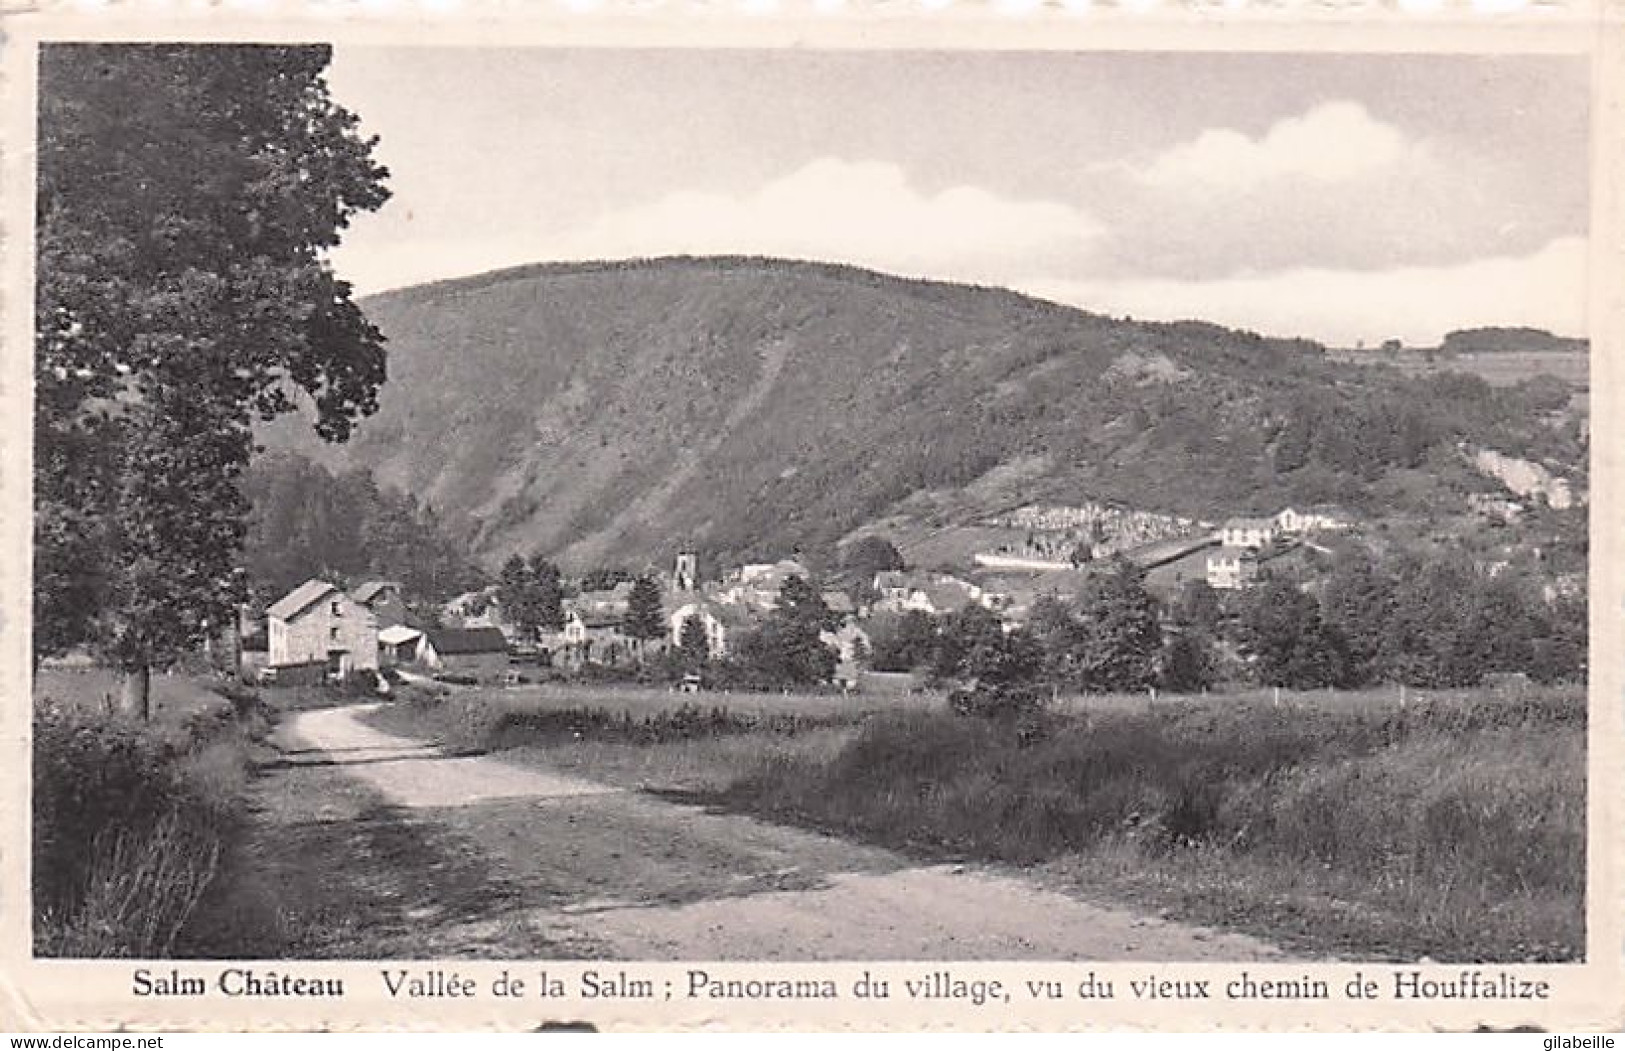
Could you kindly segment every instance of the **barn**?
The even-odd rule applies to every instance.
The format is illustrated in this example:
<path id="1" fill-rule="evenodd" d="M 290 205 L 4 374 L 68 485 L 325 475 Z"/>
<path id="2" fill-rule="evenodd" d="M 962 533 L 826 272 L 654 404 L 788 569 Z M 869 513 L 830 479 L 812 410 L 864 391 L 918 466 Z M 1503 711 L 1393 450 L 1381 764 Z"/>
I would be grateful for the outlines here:
<path id="1" fill-rule="evenodd" d="M 492 627 L 433 629 L 424 632 L 417 649 L 417 663 L 438 673 L 465 676 L 484 681 L 497 681 L 508 671 L 509 657 L 506 639 L 499 629 Z"/>

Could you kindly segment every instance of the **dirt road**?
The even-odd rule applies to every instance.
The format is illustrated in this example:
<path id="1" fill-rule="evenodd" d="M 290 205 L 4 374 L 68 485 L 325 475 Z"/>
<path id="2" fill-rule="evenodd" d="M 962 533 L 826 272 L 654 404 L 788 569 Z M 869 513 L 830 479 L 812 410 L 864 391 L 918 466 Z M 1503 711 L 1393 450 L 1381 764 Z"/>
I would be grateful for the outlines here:
<path id="1" fill-rule="evenodd" d="M 355 707 L 299 712 L 278 729 L 289 776 L 318 772 L 358 781 L 392 805 L 393 820 L 418 826 L 476 856 L 481 879 L 500 889 L 487 909 L 440 915 L 431 904 L 414 913 L 417 923 L 449 925 L 437 944 L 443 953 L 489 954 L 498 943 L 519 955 L 548 955 L 543 946 L 602 958 L 808 960 L 842 959 L 1279 960 L 1280 951 L 1253 938 L 1183 926 L 1126 911 L 1096 907 L 988 868 L 917 864 L 897 854 L 823 835 L 665 801 L 650 795 L 480 757 L 449 757 L 422 743 L 384 733 L 358 721 Z"/>

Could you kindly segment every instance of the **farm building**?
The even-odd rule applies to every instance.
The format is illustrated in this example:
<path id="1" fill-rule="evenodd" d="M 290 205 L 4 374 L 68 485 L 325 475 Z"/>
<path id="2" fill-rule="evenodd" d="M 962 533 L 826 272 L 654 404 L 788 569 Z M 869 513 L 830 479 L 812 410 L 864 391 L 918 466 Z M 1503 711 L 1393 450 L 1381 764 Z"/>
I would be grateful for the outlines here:
<path id="1" fill-rule="evenodd" d="M 437 672 L 467 676 L 481 680 L 501 678 L 508 670 L 509 658 L 506 638 L 499 629 L 489 627 L 472 628 L 431 629 L 423 633 L 416 649 L 416 662 Z"/>
<path id="2" fill-rule="evenodd" d="M 418 648 L 424 636 L 422 631 L 400 624 L 385 627 L 378 634 L 380 665 L 387 666 L 409 663 L 416 659 Z"/>
<path id="3" fill-rule="evenodd" d="M 325 663 L 328 673 L 341 676 L 357 670 L 376 669 L 378 665 L 378 646 L 376 622 L 372 612 L 330 582 L 312 578 L 270 606 L 267 611 L 268 661 L 271 668 Z"/>

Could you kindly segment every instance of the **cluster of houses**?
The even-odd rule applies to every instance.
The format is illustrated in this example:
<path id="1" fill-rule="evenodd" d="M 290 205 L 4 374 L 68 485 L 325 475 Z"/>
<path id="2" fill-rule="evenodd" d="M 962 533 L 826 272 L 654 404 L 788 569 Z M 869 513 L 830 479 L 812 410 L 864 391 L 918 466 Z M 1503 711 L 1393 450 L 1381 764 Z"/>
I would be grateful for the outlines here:
<path id="1" fill-rule="evenodd" d="M 505 616 L 493 588 L 458 596 L 440 610 L 440 627 L 418 627 L 393 581 L 369 581 L 349 592 L 328 581 L 313 578 L 267 607 L 262 622 L 245 617 L 238 631 L 240 672 L 245 676 L 278 683 L 315 682 L 388 667 L 487 681 L 505 677 L 516 659 L 576 670 L 588 664 L 613 666 L 637 661 L 681 644 L 685 628 L 692 620 L 703 632 L 710 658 L 727 658 L 742 633 L 776 608 L 784 583 L 792 577 L 811 578 L 806 567 L 794 559 L 740 566 L 713 583 L 699 581 L 696 554 L 684 551 L 661 589 L 663 632 L 655 638 L 639 637 L 630 630 L 633 581 L 624 581 L 606 589 L 585 591 L 563 600 L 563 626 L 528 639 Z M 845 591 L 827 589 L 821 596 L 837 622 L 822 638 L 839 656 L 841 677 L 852 678 L 869 641 L 859 622 L 860 610 Z M 924 589 L 935 584 L 898 582 L 887 593 L 898 608 L 934 608 Z"/>
<path id="2" fill-rule="evenodd" d="M 529 661 L 566 669 L 633 663 L 683 643 L 685 631 L 702 633 L 710 658 L 728 658 L 743 635 L 776 609 L 785 583 L 792 578 L 813 579 L 806 566 L 794 558 L 737 566 L 713 581 L 700 580 L 695 552 L 684 550 L 659 582 L 662 626 L 657 635 L 632 630 L 633 580 L 565 598 L 562 627 L 527 638 L 504 614 L 495 586 L 456 597 L 441 608 L 436 626 L 425 626 L 409 612 L 398 583 L 373 579 L 348 592 L 325 579 L 308 580 L 268 607 L 261 623 L 243 623 L 239 631 L 242 672 L 279 681 L 314 681 L 388 667 L 490 680 L 508 675 L 512 661 Z M 1217 526 L 1160 538 L 1126 553 L 1142 568 L 1176 584 L 1198 577 L 1220 591 L 1247 588 L 1258 579 L 1262 565 L 1313 543 L 1314 534 L 1350 528 L 1354 520 L 1339 508 L 1288 508 L 1270 517 L 1234 517 Z M 877 573 L 861 604 L 846 591 L 828 588 L 820 593 L 835 622 L 822 638 L 839 656 L 838 677 L 851 680 L 870 643 L 864 624 L 871 615 L 917 612 L 938 616 L 981 605 L 1012 627 L 1023 620 L 1034 596 L 1000 588 L 992 577 L 979 584 L 949 572 L 914 570 Z"/>
<path id="3" fill-rule="evenodd" d="M 478 678 L 497 678 L 507 671 L 509 660 L 508 642 L 499 630 L 478 627 L 414 628 L 398 582 L 371 580 L 349 592 L 326 580 L 312 578 L 267 607 L 262 620 L 243 613 L 239 627 L 239 672 L 246 677 L 283 683 L 316 682 L 389 666 L 414 666 L 434 674 L 455 674 Z"/>
<path id="4" fill-rule="evenodd" d="M 1265 564 L 1275 559 L 1287 556 L 1302 546 L 1315 546 L 1310 538 L 1319 533 L 1345 530 L 1352 527 L 1354 520 L 1347 512 L 1333 506 L 1316 506 L 1304 510 L 1288 507 L 1272 516 L 1231 518 L 1222 523 L 1213 535 L 1211 543 L 1216 544 L 1205 555 L 1205 580 L 1210 587 L 1219 590 L 1245 589 L 1256 583 Z"/>

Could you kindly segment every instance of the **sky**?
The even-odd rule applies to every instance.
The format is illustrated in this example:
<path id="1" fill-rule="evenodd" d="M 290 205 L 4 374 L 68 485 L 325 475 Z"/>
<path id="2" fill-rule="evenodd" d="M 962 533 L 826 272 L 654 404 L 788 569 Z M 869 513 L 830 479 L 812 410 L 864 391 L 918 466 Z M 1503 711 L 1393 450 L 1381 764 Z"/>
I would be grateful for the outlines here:
<path id="1" fill-rule="evenodd" d="M 1453 328 L 1525 324 L 1583 336 L 1589 159 L 1586 62 L 1566 56 L 1347 55 L 1007 52 L 378 48 L 339 47 L 330 70 L 331 92 L 375 135 L 394 197 L 379 213 L 357 217 L 333 260 L 361 294 L 529 262 L 690 254 L 760 254 L 851 263 L 897 274 L 999 285 L 1111 315 L 1161 319 L 1194 318 L 1345 346 L 1396 339 L 1427 346 Z"/>

